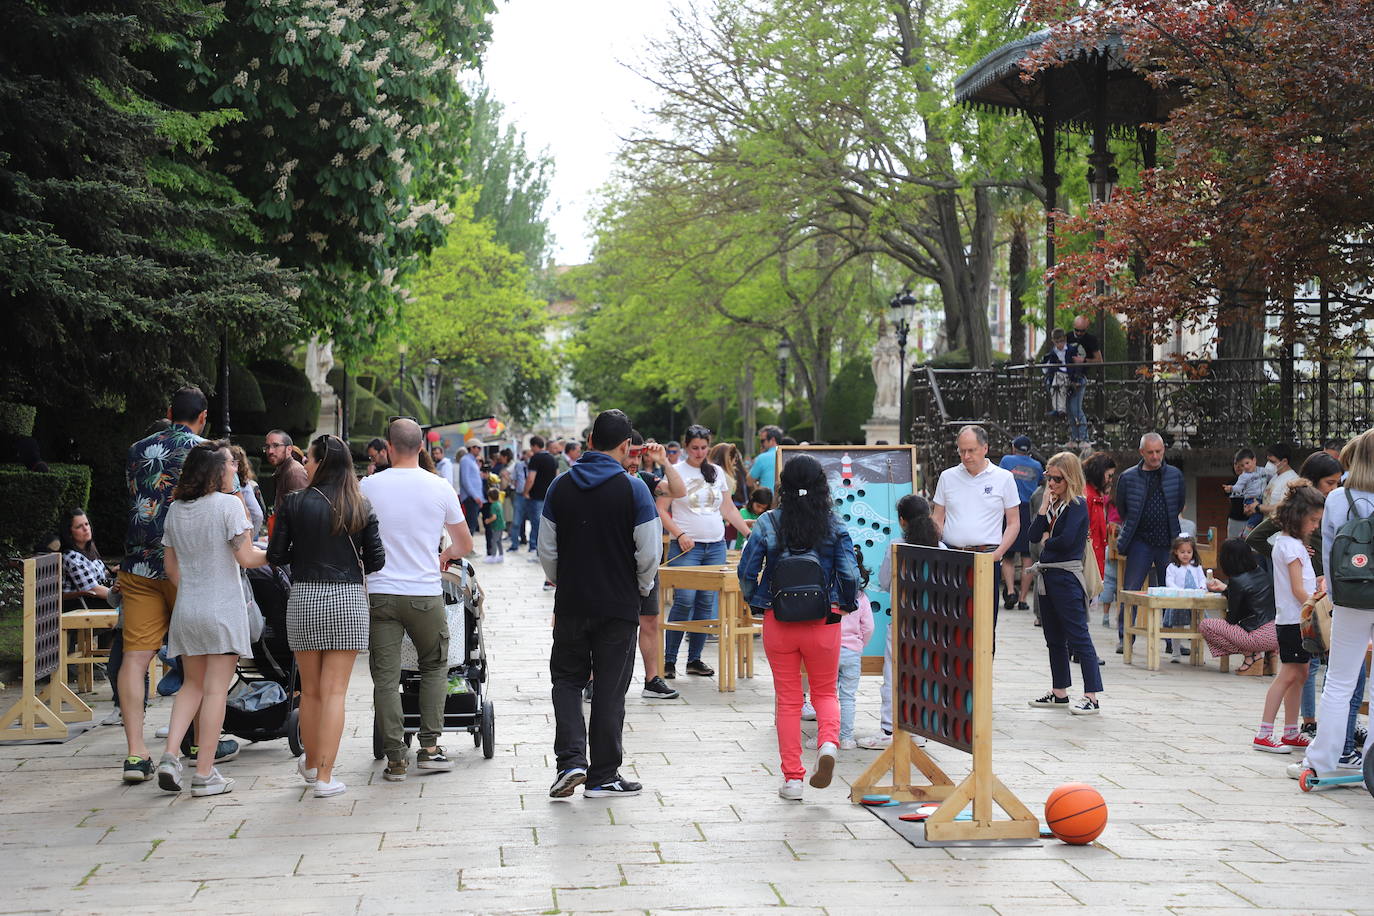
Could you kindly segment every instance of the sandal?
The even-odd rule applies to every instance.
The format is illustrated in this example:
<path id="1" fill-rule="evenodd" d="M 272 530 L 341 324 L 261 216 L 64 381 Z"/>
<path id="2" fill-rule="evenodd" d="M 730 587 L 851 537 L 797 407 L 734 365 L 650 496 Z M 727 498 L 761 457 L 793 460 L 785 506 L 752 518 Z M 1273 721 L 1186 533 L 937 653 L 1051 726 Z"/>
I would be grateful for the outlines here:
<path id="1" fill-rule="evenodd" d="M 1253 670 L 1263 657 L 1262 655 L 1247 655 L 1243 664 L 1236 670 L 1236 675 L 1240 676 L 1254 674 L 1258 674 L 1261 672 Z"/>

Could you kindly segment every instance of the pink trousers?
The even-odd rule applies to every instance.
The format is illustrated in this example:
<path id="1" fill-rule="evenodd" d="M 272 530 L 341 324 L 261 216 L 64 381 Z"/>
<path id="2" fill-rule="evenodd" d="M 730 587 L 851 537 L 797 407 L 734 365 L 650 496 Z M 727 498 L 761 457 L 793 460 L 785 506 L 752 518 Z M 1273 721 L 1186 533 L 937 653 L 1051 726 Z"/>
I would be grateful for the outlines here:
<path id="1" fill-rule="evenodd" d="M 1199 628 L 1213 658 L 1234 654 L 1249 655 L 1260 655 L 1266 652 L 1276 652 L 1278 648 L 1275 624 L 1271 621 L 1251 632 L 1218 618 L 1207 618 L 1200 621 Z"/>
<path id="2" fill-rule="evenodd" d="M 805 663 L 812 705 L 816 711 L 819 743 L 838 743 L 840 713 L 836 687 L 841 641 L 841 626 L 820 621 L 797 623 L 778 622 L 768 610 L 763 625 L 763 645 L 771 668 L 775 691 L 775 720 L 782 771 L 786 780 L 802 779 L 807 771 L 802 763 L 801 712 L 803 702 L 802 667 Z"/>

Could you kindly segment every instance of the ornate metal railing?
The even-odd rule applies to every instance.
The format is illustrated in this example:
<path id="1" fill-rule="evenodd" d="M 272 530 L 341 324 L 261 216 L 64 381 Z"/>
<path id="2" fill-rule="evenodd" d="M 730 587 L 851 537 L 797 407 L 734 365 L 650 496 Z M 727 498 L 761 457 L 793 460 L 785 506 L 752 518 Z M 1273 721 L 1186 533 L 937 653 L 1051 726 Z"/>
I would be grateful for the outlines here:
<path id="1" fill-rule="evenodd" d="M 1330 438 L 1347 438 L 1374 425 L 1374 358 L 1359 358 L 1330 362 L 1268 358 L 1253 360 L 1230 359 L 1100 364 L 1088 368 L 1084 406 L 1092 442 L 1100 447 L 1131 450 L 1144 431 L 1159 431 L 1172 449 L 1228 449 L 1287 441 L 1315 447 Z M 958 427 L 972 422 L 986 426 L 1002 450 L 1014 435 L 1029 434 L 1040 452 L 1064 444 L 1069 438 L 1068 420 L 1049 416 L 1050 394 L 1043 366 L 1027 365 L 985 370 L 914 368 L 912 376 L 912 438 L 933 470 L 955 461 L 953 439 Z"/>

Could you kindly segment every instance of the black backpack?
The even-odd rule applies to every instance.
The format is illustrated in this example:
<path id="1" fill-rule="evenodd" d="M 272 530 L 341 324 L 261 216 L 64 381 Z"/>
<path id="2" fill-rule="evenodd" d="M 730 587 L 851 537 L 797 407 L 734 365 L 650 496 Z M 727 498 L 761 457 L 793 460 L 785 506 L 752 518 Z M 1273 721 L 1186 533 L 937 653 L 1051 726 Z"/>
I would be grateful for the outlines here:
<path id="1" fill-rule="evenodd" d="M 803 622 L 827 619 L 831 613 L 828 583 L 815 547 L 802 551 L 794 550 L 784 544 L 778 561 L 774 564 L 771 575 L 771 602 L 775 620 L 783 622 Z M 773 523 L 781 541 L 781 533 L 774 517 Z"/>

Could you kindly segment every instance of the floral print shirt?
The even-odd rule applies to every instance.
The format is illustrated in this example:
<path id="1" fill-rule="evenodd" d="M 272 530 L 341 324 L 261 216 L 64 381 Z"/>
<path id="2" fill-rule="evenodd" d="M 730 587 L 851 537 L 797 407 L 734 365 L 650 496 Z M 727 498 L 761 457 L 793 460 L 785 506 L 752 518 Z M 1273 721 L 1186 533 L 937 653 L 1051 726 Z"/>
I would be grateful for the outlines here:
<path id="1" fill-rule="evenodd" d="M 180 423 L 138 441 L 130 448 L 126 468 L 126 475 L 131 504 L 130 518 L 125 539 L 125 557 L 122 569 L 128 573 L 154 579 L 165 579 L 162 538 L 165 520 L 185 457 L 192 448 L 205 440 Z"/>

